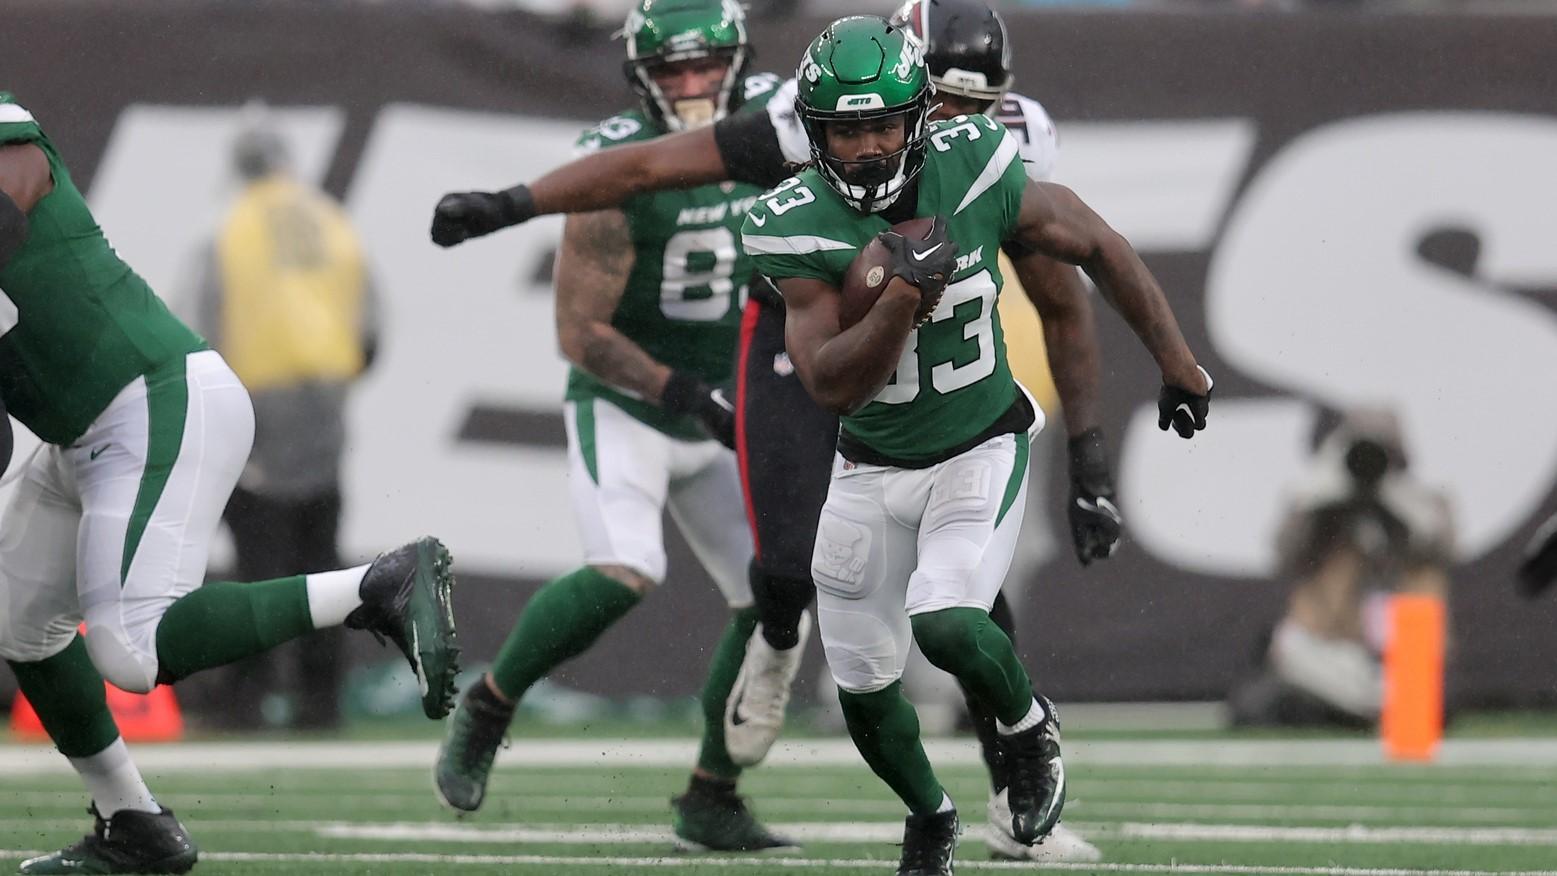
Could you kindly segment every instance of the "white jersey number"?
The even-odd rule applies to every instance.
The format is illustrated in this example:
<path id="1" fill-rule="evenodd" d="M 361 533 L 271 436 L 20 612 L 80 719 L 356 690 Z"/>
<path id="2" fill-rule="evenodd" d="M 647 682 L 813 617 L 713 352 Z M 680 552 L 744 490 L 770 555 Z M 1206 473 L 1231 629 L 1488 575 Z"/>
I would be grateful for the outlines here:
<path id="1" fill-rule="evenodd" d="M 665 245 L 661 290 L 661 310 L 667 318 L 686 321 L 718 321 L 728 312 L 734 285 L 732 280 L 736 258 L 736 244 L 734 234 L 723 226 L 682 231 L 672 236 Z"/>
<path id="2" fill-rule="evenodd" d="M 931 385 L 936 392 L 947 395 L 993 375 L 996 365 L 993 319 L 994 307 L 998 292 L 990 273 L 986 270 L 948 286 L 930 319 L 931 324 L 961 319 L 963 341 L 976 343 L 977 357 L 958 366 L 954 357 L 931 366 Z M 873 400 L 887 404 L 911 403 L 920 393 L 918 341 L 920 332 L 916 329 L 909 335 L 893 379 Z M 971 308 L 961 306 L 975 304 L 979 307 L 971 318 L 967 314 Z"/>

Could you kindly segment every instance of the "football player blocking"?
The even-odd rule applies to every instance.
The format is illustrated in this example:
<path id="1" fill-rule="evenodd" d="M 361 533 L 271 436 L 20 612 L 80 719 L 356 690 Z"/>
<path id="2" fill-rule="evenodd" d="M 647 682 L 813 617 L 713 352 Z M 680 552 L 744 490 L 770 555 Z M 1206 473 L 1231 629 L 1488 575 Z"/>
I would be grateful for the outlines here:
<path id="1" fill-rule="evenodd" d="M 1009 375 L 995 302 L 1003 282 L 996 260 L 1002 246 L 1018 254 L 1036 251 L 1083 267 L 1128 315 L 1152 320 L 1150 348 L 1164 370 L 1164 401 L 1185 438 L 1203 425 L 1209 379 L 1188 350 L 1154 281 L 1129 246 L 1068 191 L 1029 182 L 1017 159 L 1017 143 L 998 122 L 981 115 L 927 124 L 931 87 L 916 44 L 879 17 L 835 21 L 810 47 L 799 68 L 797 109 L 810 137 L 813 165 L 760 198 L 742 229 L 742 243 L 786 299 L 786 347 L 804 383 L 817 401 L 843 418 L 832 482 L 819 524 L 813 566 L 820 632 L 851 735 L 869 765 L 909 807 L 899 874 L 950 874 L 958 827 L 956 809 L 925 758 L 913 708 L 901 694 L 899 679 L 911 643 L 994 710 L 1006 754 L 1013 837 L 1027 844 L 1040 840 L 1059 819 L 1065 785 L 1054 706 L 1038 696 L 1008 639 L 987 614 L 1010 562 L 1022 511 L 1029 429 L 1041 428 L 1041 417 Z M 839 289 L 856 253 L 878 235 L 892 255 L 892 281 L 859 323 L 841 331 Z M 930 235 L 919 241 L 881 232 L 894 222 L 936 216 Z"/>
<path id="2" fill-rule="evenodd" d="M 92 799 L 94 831 L 69 848 L 22 863 L 22 873 L 186 872 L 196 861 L 196 848 L 170 811 L 159 806 L 131 760 L 106 704 L 103 681 L 135 693 L 255 654 L 312 630 L 344 623 L 392 639 L 413 666 L 428 717 L 441 717 L 452 704 L 457 651 L 450 601 L 450 556 L 434 538 L 421 539 L 357 568 L 250 583 L 202 583 L 210 540 L 252 443 L 253 415 L 247 392 L 219 355 L 169 313 L 152 291 L 110 248 L 52 144 L 26 109 L 0 94 L 0 393 L 8 410 L 45 442 L 25 465 L 0 527 L 0 650 L 56 746 L 78 772 Z"/>
<path id="3" fill-rule="evenodd" d="M 700 754 L 686 792 L 673 800 L 675 833 L 689 847 L 751 852 L 790 844 L 763 829 L 734 790 L 743 765 L 759 761 L 777 731 L 801 650 L 779 657 L 760 646 L 748 566 L 754 554 L 733 454 L 734 410 L 714 388 L 730 377 L 740 311 L 754 269 L 737 242 L 741 220 L 761 189 L 742 185 L 710 185 L 692 189 L 640 195 L 619 208 L 568 217 L 558 261 L 556 282 L 559 341 L 571 364 L 565 407 L 573 504 L 585 551 L 583 566 L 544 585 L 525 606 L 487 676 L 470 687 L 451 721 L 435 770 L 438 793 L 447 805 L 466 812 L 481 806 L 494 757 L 518 701 L 535 682 L 587 648 L 666 577 L 661 519 L 666 506 L 731 608 L 731 619 L 713 653 L 701 698 L 705 719 Z M 578 149 L 588 153 L 708 124 L 732 112 L 762 112 L 778 81 L 769 75 L 748 76 L 744 17 L 738 5 L 707 0 L 651 0 L 627 17 L 627 74 L 642 107 L 606 120 L 582 135 Z M 768 655 L 758 671 L 782 692 L 742 728 L 770 733 L 742 758 L 725 732 L 726 706 L 748 651 Z"/>

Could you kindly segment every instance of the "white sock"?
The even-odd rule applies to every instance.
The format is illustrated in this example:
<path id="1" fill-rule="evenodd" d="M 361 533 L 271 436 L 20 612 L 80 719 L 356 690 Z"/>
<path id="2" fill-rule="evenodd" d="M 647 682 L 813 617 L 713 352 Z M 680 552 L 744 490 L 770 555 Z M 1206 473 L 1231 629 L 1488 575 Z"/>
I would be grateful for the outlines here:
<path id="1" fill-rule="evenodd" d="M 162 808 L 156 803 L 133 761 L 122 738 L 117 739 L 98 754 L 80 758 L 68 758 L 82 779 L 93 799 L 101 816 L 106 819 L 122 809 L 158 813 Z"/>
<path id="2" fill-rule="evenodd" d="M 305 576 L 310 613 L 314 627 L 320 629 L 341 625 L 350 613 L 362 604 L 359 593 L 360 585 L 370 565 L 364 565 L 348 569 L 309 574 Z"/>
<path id="3" fill-rule="evenodd" d="M 1035 697 L 1026 715 L 1016 725 L 1007 725 L 997 720 L 997 732 L 1001 735 L 1011 735 L 1022 732 L 1036 726 L 1044 720 L 1046 713 L 1040 702 Z"/>
<path id="4" fill-rule="evenodd" d="M 955 806 L 952 799 L 949 795 L 943 791 L 943 800 L 940 806 L 936 811 L 936 814 L 941 814 L 955 810 Z"/>

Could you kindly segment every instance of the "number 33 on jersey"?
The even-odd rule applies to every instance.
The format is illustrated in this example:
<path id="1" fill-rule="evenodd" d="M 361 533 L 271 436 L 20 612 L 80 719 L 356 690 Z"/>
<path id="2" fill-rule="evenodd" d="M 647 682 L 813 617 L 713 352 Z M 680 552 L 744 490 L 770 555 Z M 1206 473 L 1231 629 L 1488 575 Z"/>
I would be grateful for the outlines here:
<path id="1" fill-rule="evenodd" d="M 954 275 L 930 321 L 911 333 L 894 377 L 869 405 L 842 420 L 844 430 L 885 456 L 908 459 L 929 457 L 976 436 L 1010 408 L 1018 392 L 1008 367 L 996 303 L 1003 281 L 997 264 L 1000 243 L 1015 233 L 1026 177 L 1016 141 L 1001 124 L 984 116 L 964 116 L 932 124 L 924 169 L 918 180 L 915 217 L 944 216 L 960 251 Z M 787 278 L 813 278 L 840 288 L 852 258 L 890 223 L 876 214 L 864 215 L 851 208 L 810 168 L 759 198 L 742 229 L 743 243 L 761 273 L 777 282 Z"/>

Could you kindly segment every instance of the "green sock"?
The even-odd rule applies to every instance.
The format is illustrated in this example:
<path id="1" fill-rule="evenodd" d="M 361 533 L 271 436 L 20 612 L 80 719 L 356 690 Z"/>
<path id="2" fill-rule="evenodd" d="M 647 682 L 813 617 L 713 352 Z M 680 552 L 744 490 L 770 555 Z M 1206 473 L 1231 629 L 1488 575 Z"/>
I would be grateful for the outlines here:
<path id="1" fill-rule="evenodd" d="M 118 738 L 119 732 L 107 705 L 103 678 L 92 663 L 83 638 L 78 634 L 62 652 L 37 662 L 9 662 L 21 691 L 33 707 L 45 729 L 61 753 L 72 758 L 90 757 L 104 750 Z"/>
<path id="2" fill-rule="evenodd" d="M 157 629 L 156 642 L 161 678 L 181 679 L 203 669 L 220 666 L 260 653 L 313 630 L 305 577 L 301 575 L 252 583 L 211 582 L 179 599 L 168 608 Z"/>
<path id="3" fill-rule="evenodd" d="M 744 658 L 747 644 L 758 622 L 758 612 L 754 606 L 734 611 L 714 652 L 700 697 L 704 718 L 704 730 L 699 753 L 698 768 L 720 778 L 732 780 L 739 776 L 742 768 L 731 760 L 725 747 L 724 732 L 724 716 L 727 703 Z"/>
<path id="4" fill-rule="evenodd" d="M 848 730 L 857 748 L 873 771 L 892 788 L 914 814 L 932 814 L 939 810 L 946 795 L 935 775 L 921 744 L 917 713 L 902 693 L 901 682 L 897 681 L 882 690 L 870 693 L 851 693 L 840 689 L 839 694 Z"/>
<path id="5" fill-rule="evenodd" d="M 517 702 L 533 684 L 563 662 L 584 652 L 602 633 L 641 601 L 641 595 L 624 584 L 590 567 L 584 567 L 547 583 L 530 599 L 498 653 L 491 671 L 497 689 L 511 702 Z"/>
<path id="6" fill-rule="evenodd" d="M 977 608 L 952 608 L 913 616 L 911 620 L 914 638 L 926 658 L 934 665 L 952 675 L 993 710 L 997 718 L 1008 725 L 1017 723 L 1027 714 L 1033 699 L 1031 681 L 1010 640 L 985 611 Z"/>

